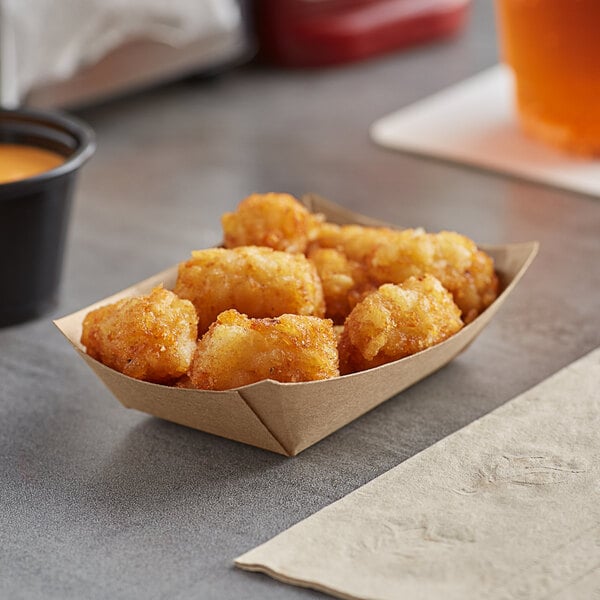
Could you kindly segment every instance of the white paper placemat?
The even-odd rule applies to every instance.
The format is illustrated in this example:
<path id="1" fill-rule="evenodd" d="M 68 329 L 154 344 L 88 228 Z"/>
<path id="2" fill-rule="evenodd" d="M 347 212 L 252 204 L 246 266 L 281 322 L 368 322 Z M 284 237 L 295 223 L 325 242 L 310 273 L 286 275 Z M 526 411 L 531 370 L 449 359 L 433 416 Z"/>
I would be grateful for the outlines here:
<path id="1" fill-rule="evenodd" d="M 286 582 L 317 589 L 342 598 L 396 600 L 400 598 L 424 600 L 505 599 L 582 599 L 600 598 L 600 347 L 520 396 L 413 457 L 354 492 L 237 559 L 236 565 L 247 570 L 261 571 Z"/>
<path id="2" fill-rule="evenodd" d="M 386 147 L 459 162 L 574 191 L 600 196 L 600 160 L 572 157 L 525 136 L 520 130 L 514 113 L 511 74 L 504 66 L 497 66 L 478 75 L 379 120 L 372 125 L 371 134 L 374 141 Z"/>

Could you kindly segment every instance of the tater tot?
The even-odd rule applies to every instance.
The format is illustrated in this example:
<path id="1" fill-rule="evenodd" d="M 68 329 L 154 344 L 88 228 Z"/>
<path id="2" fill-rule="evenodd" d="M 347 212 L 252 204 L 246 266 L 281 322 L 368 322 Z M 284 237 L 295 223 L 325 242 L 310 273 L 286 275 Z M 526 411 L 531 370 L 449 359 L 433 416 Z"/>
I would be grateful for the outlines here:
<path id="1" fill-rule="evenodd" d="M 364 268 L 359 262 L 350 260 L 343 252 L 332 248 L 315 248 L 308 256 L 315 265 L 322 283 L 326 308 L 325 316 L 332 319 L 335 324 L 342 324 L 356 303 L 367 293 L 377 288 L 369 282 Z"/>
<path id="2" fill-rule="evenodd" d="M 356 305 L 346 320 L 339 342 L 340 366 L 342 374 L 359 371 L 387 363 L 415 353 L 443 341 L 461 329 L 463 325 L 460 316 L 460 310 L 454 302 L 452 296 L 434 276 L 426 275 L 421 278 L 411 277 L 401 285 L 385 284 Z"/>
<path id="3" fill-rule="evenodd" d="M 190 300 L 195 306 L 199 320 L 198 332 L 201 336 L 222 311 L 233 308 L 252 317 L 274 317 L 287 313 L 323 317 L 325 313 L 322 285 L 314 266 L 304 255 L 284 252 L 262 247 L 249 246 L 230 249 L 216 248 L 194 251 L 190 260 L 180 264 L 177 281 L 174 290 L 180 297 Z"/>
<path id="4" fill-rule="evenodd" d="M 298 382 L 327 379 L 339 375 L 336 339 L 331 320 L 314 317 L 286 314 L 275 318 L 251 319 L 235 310 L 229 310 L 220 314 L 216 321 L 198 343 L 196 352 L 186 385 L 199 389 L 222 390 L 234 388 L 266 379 L 271 379 L 282 382 Z"/>
<path id="5" fill-rule="evenodd" d="M 159 383 L 169 383 L 183 375 L 190 367 L 196 346 L 197 332 L 197 314 L 191 302 L 179 298 L 172 292 L 157 286 L 148 296 L 123 299 L 115 303 L 94 310 L 87 314 L 83 322 L 81 341 L 89 355 L 106 365 L 134 378 Z"/>
<path id="6" fill-rule="evenodd" d="M 369 227 L 358 225 L 340 225 L 326 222 L 319 225 L 315 240 L 309 246 L 309 253 L 318 248 L 328 248 L 335 249 L 341 252 L 350 260 L 365 264 L 375 249 L 381 245 L 386 243 L 400 232 L 386 227 Z M 413 231 L 418 232 L 422 230 L 406 230 L 401 234 L 411 236 Z"/>
<path id="7" fill-rule="evenodd" d="M 349 260 L 357 261 L 363 265 L 366 278 L 376 287 L 385 283 L 401 283 L 412 276 L 419 277 L 428 273 L 437 277 L 452 294 L 456 303 L 462 311 L 462 318 L 467 323 L 471 321 L 496 299 L 498 292 L 498 280 L 491 257 L 479 250 L 472 240 L 455 232 L 426 233 L 423 229 L 394 230 L 386 227 L 362 227 L 358 225 L 338 225 L 323 223 L 314 242 L 309 247 L 309 251 L 314 252 L 316 248 L 333 248 L 344 253 Z"/>
<path id="8" fill-rule="evenodd" d="M 438 278 L 444 287 L 452 293 L 454 300 L 461 310 L 463 321 L 467 323 L 471 321 L 496 299 L 498 291 L 498 280 L 491 257 L 479 250 L 472 240 L 455 232 L 443 231 L 436 234 L 420 233 L 410 236 L 402 236 L 402 231 L 387 244 L 378 246 L 369 258 L 368 273 L 378 283 L 401 283 L 409 277 L 430 274 Z"/>
<path id="9" fill-rule="evenodd" d="M 311 214 L 299 201 L 289 194 L 269 193 L 265 194 L 254 194 L 248 197 L 240 203 L 236 211 L 223 214 L 221 219 L 224 235 L 224 246 L 228 248 L 251 245 L 260 246 L 266 246 L 278 250 L 290 252 L 305 252 L 308 243 L 316 234 L 318 224 L 321 219 L 320 215 Z"/>

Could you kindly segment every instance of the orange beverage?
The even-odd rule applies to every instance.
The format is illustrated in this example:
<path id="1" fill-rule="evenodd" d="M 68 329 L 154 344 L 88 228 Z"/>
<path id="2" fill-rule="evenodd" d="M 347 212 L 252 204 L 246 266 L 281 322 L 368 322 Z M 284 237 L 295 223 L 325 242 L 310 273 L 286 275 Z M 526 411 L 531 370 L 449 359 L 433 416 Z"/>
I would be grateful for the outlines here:
<path id="1" fill-rule="evenodd" d="M 600 155 L 600 0 L 495 0 L 500 30 L 500 41 L 504 59 L 514 72 L 518 113 L 523 129 L 535 137 L 577 154 Z"/>

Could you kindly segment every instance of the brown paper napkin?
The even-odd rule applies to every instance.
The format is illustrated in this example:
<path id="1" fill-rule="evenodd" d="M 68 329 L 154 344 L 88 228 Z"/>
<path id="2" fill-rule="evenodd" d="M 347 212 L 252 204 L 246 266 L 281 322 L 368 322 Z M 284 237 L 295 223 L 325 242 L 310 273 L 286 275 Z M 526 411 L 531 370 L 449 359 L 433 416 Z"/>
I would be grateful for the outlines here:
<path id="1" fill-rule="evenodd" d="M 234 564 L 243 569 L 261 571 L 283 581 L 320 590 L 342 598 L 386 599 L 547 598 L 592 598 L 600 587 L 600 347 L 505 405 L 441 441 L 354 492 L 237 559 Z"/>

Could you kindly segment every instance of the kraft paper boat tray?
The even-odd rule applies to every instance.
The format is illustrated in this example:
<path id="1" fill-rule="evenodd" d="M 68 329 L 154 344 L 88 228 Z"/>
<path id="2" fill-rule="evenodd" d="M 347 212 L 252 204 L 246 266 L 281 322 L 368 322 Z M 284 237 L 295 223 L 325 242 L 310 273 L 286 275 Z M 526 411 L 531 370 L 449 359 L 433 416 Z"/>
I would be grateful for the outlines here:
<path id="1" fill-rule="evenodd" d="M 537 241 L 501 246 L 482 246 L 493 258 L 501 280 L 502 293 L 480 316 L 449 339 L 422 352 L 370 370 L 323 381 L 296 383 L 281 383 L 268 380 L 226 391 L 208 391 L 176 388 L 136 380 L 111 369 L 88 356 L 80 342 L 82 320 L 90 310 L 125 297 L 147 294 L 156 284 L 162 283 L 168 288 L 173 288 L 177 273 L 177 265 L 83 309 L 54 322 L 72 344 L 83 359 L 123 405 L 176 423 L 289 456 L 293 456 L 442 367 L 468 346 L 490 321 L 530 265 L 538 250 Z M 329 222 L 378 225 L 382 223 L 346 210 L 315 195 L 308 195 L 302 201 L 314 212 L 324 213 Z"/>

